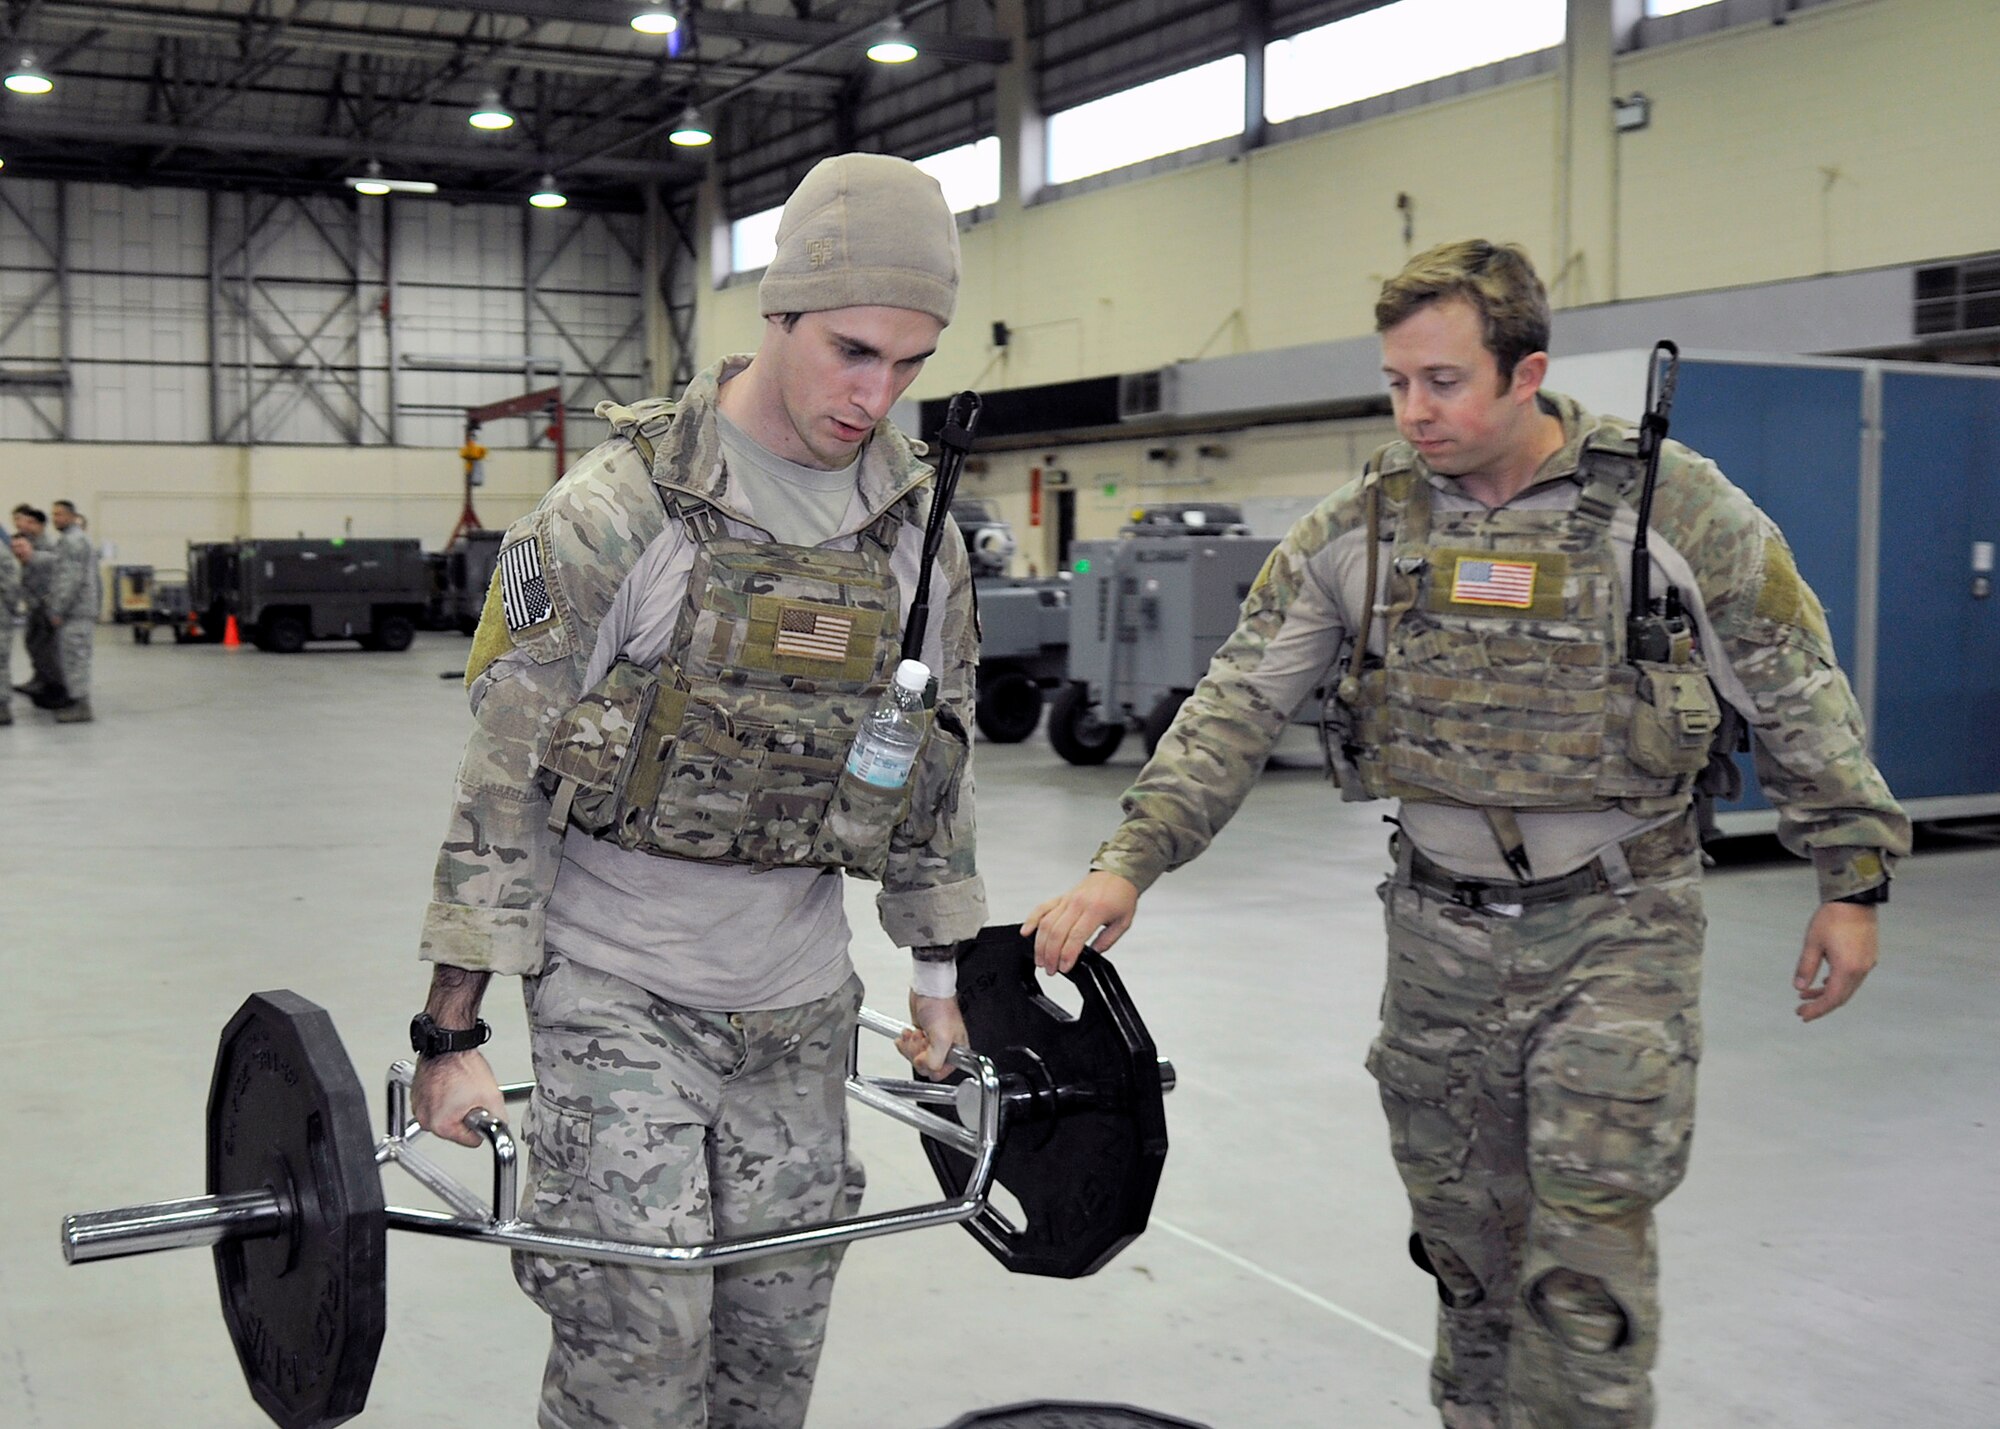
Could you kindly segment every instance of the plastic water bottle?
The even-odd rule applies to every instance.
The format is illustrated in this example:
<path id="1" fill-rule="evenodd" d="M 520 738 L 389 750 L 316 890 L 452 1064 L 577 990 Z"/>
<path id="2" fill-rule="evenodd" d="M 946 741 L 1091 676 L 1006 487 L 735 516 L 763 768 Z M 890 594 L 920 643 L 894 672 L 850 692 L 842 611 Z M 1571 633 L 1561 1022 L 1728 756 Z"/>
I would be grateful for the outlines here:
<path id="1" fill-rule="evenodd" d="M 917 719 L 930 678 L 928 667 L 918 660 L 904 660 L 899 664 L 891 684 L 862 725 L 845 765 L 849 774 L 860 781 L 882 788 L 901 788 L 908 780 L 923 737 Z"/>

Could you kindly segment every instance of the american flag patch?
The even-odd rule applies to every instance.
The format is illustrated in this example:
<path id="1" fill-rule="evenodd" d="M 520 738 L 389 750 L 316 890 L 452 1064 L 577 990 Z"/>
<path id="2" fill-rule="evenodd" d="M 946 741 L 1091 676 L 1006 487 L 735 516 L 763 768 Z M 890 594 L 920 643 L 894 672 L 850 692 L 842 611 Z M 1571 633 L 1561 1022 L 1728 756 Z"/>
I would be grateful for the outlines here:
<path id="1" fill-rule="evenodd" d="M 1531 606 L 1533 601 L 1536 567 L 1534 563 L 1482 560 L 1460 557 L 1455 567 L 1451 596 L 1452 602 L 1523 608 Z"/>
<path id="2" fill-rule="evenodd" d="M 776 654 L 807 659 L 840 662 L 847 658 L 854 622 L 852 617 L 831 611 L 807 607 L 787 606 L 780 610 L 773 648 Z"/>
<path id="3" fill-rule="evenodd" d="M 519 632 L 545 622 L 554 611 L 544 576 L 538 538 L 530 537 L 503 550 L 498 559 L 504 617 L 510 631 Z"/>

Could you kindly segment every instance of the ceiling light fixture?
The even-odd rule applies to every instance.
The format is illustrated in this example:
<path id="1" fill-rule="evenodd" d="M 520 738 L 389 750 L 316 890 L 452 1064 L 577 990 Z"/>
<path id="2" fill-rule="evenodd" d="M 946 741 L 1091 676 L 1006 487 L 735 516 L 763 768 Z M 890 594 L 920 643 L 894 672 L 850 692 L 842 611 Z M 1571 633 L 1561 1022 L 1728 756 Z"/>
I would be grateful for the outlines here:
<path id="1" fill-rule="evenodd" d="M 554 209 L 564 207 L 568 201 L 566 197 L 558 188 L 553 174 L 547 172 L 542 176 L 539 189 L 528 197 L 529 204 L 537 208 Z"/>
<path id="2" fill-rule="evenodd" d="M 53 81 L 37 67 L 32 54 L 24 52 L 4 80 L 5 88 L 14 93 L 33 96 L 45 95 L 51 92 L 54 87 Z"/>
<path id="3" fill-rule="evenodd" d="M 919 50 L 910 40 L 899 18 L 890 21 L 877 40 L 867 46 L 866 55 L 872 61 L 887 65 L 908 63 L 919 57 Z"/>
<path id="4" fill-rule="evenodd" d="M 672 144 L 685 148 L 703 147 L 713 142 L 714 135 L 709 126 L 705 123 L 698 106 L 689 105 L 668 137 Z"/>
<path id="5" fill-rule="evenodd" d="M 631 29 L 643 34 L 664 36 L 673 34 L 680 26 L 679 18 L 673 10 L 655 7 L 647 9 L 633 15 L 630 21 Z"/>
<path id="6" fill-rule="evenodd" d="M 347 177 L 344 182 L 358 193 L 367 196 L 383 196 L 391 193 L 436 194 L 438 185 L 429 181 L 384 178 L 378 161 L 370 160 L 364 175 Z"/>
<path id="7" fill-rule="evenodd" d="M 515 115 L 502 104 L 497 90 L 487 89 L 478 107 L 468 117 L 469 124 L 477 129 L 495 131 L 511 128 L 516 122 Z"/>

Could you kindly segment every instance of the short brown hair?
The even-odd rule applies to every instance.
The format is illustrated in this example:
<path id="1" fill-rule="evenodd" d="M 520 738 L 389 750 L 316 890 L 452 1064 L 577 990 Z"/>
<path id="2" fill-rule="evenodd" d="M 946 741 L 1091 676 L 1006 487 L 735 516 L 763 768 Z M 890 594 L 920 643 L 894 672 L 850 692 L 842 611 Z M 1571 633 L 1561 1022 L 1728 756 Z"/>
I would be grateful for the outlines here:
<path id="1" fill-rule="evenodd" d="M 1468 301 L 1481 318 L 1484 345 L 1494 355 L 1503 385 L 1511 381 L 1517 363 L 1525 356 L 1548 349 L 1551 319 L 1546 291 L 1521 245 L 1474 239 L 1439 245 L 1411 259 L 1396 276 L 1384 284 L 1374 311 L 1378 334 L 1400 324 L 1427 304 L 1455 297 Z"/>

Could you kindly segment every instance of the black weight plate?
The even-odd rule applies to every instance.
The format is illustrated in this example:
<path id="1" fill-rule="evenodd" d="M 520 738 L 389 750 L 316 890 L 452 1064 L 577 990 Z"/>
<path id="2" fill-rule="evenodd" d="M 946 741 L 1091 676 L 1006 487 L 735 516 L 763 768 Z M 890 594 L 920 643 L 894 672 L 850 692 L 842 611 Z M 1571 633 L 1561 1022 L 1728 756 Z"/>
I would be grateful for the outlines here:
<path id="1" fill-rule="evenodd" d="M 223 1315 L 252 1395 L 274 1422 L 286 1429 L 329 1429 L 357 1415 L 364 1406 L 386 1324 L 386 1221 L 365 1094 L 326 1011 L 293 993 L 281 990 L 250 996 L 222 1032 L 209 1097 L 207 1171 L 210 1194 L 269 1188 L 294 1207 L 287 1233 L 219 1245 L 214 1251 Z"/>
<path id="2" fill-rule="evenodd" d="M 995 1180 L 1013 1195 L 1028 1223 L 1016 1227 L 991 1206 L 965 1225 L 1009 1271 L 1069 1278 L 1088 1276 L 1144 1231 L 1168 1147 L 1157 1051 L 1113 967 L 1088 948 L 1067 976 L 1081 994 L 1082 1007 L 1073 1019 L 1038 990 L 1031 940 L 1011 924 L 983 930 L 958 963 L 959 999 L 973 1049 L 991 1059 L 1000 1075 L 1021 1074 L 1033 1085 L 1054 1089 L 1063 1109 L 1052 1115 L 1008 1119 L 995 1165 Z M 959 1196 L 971 1174 L 972 1160 L 929 1137 L 922 1143 L 945 1192 Z"/>
<path id="3" fill-rule="evenodd" d="M 1054 1401 L 1037 1401 L 977 1411 L 955 1421 L 946 1429 L 1207 1429 L 1196 1422 L 1125 1405 Z"/>

